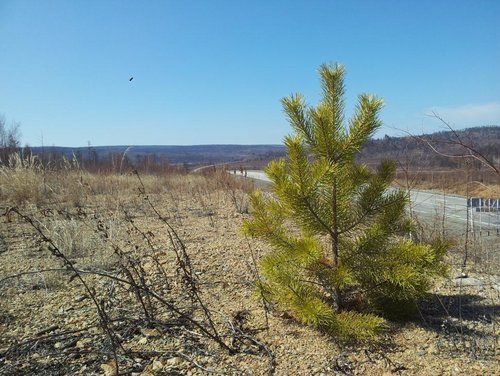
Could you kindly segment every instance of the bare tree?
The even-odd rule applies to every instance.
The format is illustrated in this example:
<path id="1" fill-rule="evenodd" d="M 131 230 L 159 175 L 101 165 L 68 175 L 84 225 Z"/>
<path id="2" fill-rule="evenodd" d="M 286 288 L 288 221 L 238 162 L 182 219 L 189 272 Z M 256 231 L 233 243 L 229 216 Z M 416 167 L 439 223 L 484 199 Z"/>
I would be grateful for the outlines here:
<path id="1" fill-rule="evenodd" d="M 4 163 L 7 161 L 8 155 L 18 150 L 19 150 L 21 144 L 20 139 L 21 139 L 20 126 L 19 122 L 14 122 L 7 128 L 5 117 L 0 116 L 0 163 Z"/>
<path id="2" fill-rule="evenodd" d="M 492 160 L 479 150 L 479 148 L 475 147 L 471 140 L 466 140 L 446 121 L 436 112 L 432 112 L 429 116 L 430 116 L 440 121 L 451 133 L 451 137 L 444 139 L 437 140 L 424 137 L 418 137 L 423 141 L 437 154 L 449 158 L 473 159 L 480 162 L 480 164 L 492 170 L 496 175 L 500 176 L 500 165 L 496 165 Z M 456 155 L 445 153 L 439 150 L 438 144 L 456 145 L 461 152 Z"/>

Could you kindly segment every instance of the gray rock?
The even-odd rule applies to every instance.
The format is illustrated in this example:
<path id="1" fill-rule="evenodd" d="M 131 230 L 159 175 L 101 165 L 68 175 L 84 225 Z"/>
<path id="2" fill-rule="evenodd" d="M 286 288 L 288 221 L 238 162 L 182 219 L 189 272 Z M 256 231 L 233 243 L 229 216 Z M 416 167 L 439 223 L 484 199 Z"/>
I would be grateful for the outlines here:
<path id="1" fill-rule="evenodd" d="M 453 286 L 482 286 L 484 285 L 483 281 L 480 280 L 475 278 L 469 277 L 465 278 L 456 278 L 451 281 Z"/>

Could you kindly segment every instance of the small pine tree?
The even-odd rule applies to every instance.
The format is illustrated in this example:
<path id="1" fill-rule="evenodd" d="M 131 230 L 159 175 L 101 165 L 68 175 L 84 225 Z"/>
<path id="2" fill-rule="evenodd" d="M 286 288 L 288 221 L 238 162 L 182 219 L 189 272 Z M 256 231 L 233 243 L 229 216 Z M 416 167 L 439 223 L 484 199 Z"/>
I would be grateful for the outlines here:
<path id="1" fill-rule="evenodd" d="M 391 161 L 383 161 L 376 172 L 356 162 L 355 157 L 362 146 L 381 125 L 378 114 L 384 102 L 376 96 L 365 94 L 359 95 L 359 102 L 351 119 L 344 126 L 344 69 L 342 65 L 321 65 L 320 72 L 323 98 L 316 107 L 309 107 L 299 93 L 282 100 L 284 110 L 295 132 L 284 139 L 288 158 L 272 161 L 265 170 L 272 183 L 272 195 L 257 190 L 250 196 L 254 215 L 242 225 L 245 234 L 262 239 L 272 247 L 273 251 L 262 259 L 260 265 L 262 278 L 258 283 L 260 294 L 283 309 L 291 311 L 302 323 L 310 324 L 344 338 L 374 338 L 384 326 L 384 314 L 401 315 L 415 305 L 416 300 L 429 290 L 433 277 L 445 273 L 443 258 L 447 248 L 443 242 L 431 245 L 414 243 L 408 237 L 413 225 L 406 212 L 409 197 L 402 191 L 389 189 L 397 166 Z"/>

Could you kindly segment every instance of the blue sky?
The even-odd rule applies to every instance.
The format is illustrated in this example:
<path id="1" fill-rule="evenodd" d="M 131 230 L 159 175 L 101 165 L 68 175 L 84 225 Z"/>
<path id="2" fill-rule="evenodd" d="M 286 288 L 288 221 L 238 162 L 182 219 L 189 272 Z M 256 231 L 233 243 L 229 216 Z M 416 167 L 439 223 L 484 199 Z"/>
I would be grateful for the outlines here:
<path id="1" fill-rule="evenodd" d="M 434 110 L 458 129 L 469 126 L 500 124 L 500 0 L 438 0 L 295 1 L 291 0 L 259 1 L 230 0 L 196 1 L 52 1 L 0 0 L 0 114 L 8 123 L 20 122 L 23 143 L 66 146 L 154 144 L 252 144 L 279 143 L 291 130 L 281 109 L 280 98 L 301 91 L 310 104 L 317 104 L 320 93 L 317 69 L 324 62 L 340 62 L 346 65 L 346 105 L 349 114 L 361 92 L 375 93 L 384 98 L 386 105 L 381 115 L 385 125 L 377 135 L 425 132 L 442 129 L 442 125 L 427 115 Z"/>

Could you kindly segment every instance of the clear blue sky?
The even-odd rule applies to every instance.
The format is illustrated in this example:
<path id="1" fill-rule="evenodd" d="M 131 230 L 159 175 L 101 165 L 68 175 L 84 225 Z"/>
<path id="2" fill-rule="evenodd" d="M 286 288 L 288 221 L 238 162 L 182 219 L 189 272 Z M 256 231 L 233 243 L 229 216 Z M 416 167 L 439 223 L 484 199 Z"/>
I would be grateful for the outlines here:
<path id="1" fill-rule="evenodd" d="M 255 143 L 281 143 L 283 136 L 291 131 L 282 112 L 280 98 L 294 92 L 302 92 L 311 104 L 317 103 L 320 94 L 317 69 L 323 62 L 340 62 L 346 65 L 347 109 L 351 111 L 360 92 L 376 93 L 385 99 L 386 105 L 381 115 L 385 124 L 379 135 L 400 133 L 396 128 L 418 133 L 441 129 L 440 125 L 426 114 L 436 111 L 456 128 L 480 125 L 500 124 L 500 0 L 398 0 L 332 1 L 255 0 L 101 1 L 0 0 L 0 114 L 8 123 L 20 122 L 23 142 L 33 145 L 85 146 L 89 140 L 92 145 Z"/>

